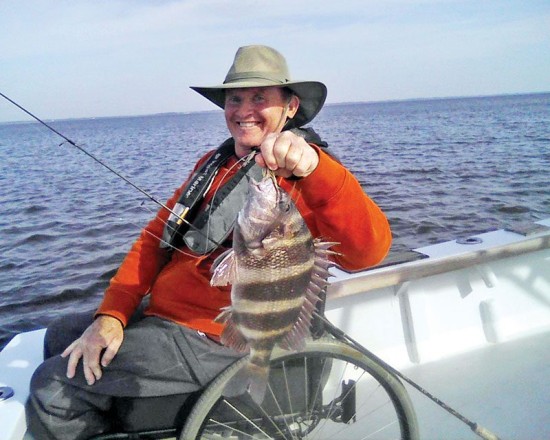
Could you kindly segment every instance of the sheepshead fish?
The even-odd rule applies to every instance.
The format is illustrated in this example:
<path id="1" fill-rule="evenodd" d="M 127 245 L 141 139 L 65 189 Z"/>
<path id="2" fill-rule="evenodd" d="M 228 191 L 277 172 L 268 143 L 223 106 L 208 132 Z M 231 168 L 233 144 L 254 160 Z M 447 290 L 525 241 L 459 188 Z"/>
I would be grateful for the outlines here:
<path id="1" fill-rule="evenodd" d="M 242 352 L 250 352 L 248 363 L 228 384 L 223 392 L 224 396 L 237 396 L 248 391 L 253 400 L 260 404 L 263 400 L 267 386 L 270 356 L 276 344 L 286 349 L 298 350 L 304 346 L 319 295 L 327 284 L 329 261 L 330 247 L 335 244 L 313 239 L 303 219 L 288 194 L 277 185 L 274 176 L 266 176 L 259 182 L 251 180 L 248 198 L 238 216 L 233 235 L 233 248 L 220 256 L 214 265 L 211 285 L 232 285 L 230 306 L 222 311 L 216 320 L 226 324 L 220 340 L 223 344 Z"/>

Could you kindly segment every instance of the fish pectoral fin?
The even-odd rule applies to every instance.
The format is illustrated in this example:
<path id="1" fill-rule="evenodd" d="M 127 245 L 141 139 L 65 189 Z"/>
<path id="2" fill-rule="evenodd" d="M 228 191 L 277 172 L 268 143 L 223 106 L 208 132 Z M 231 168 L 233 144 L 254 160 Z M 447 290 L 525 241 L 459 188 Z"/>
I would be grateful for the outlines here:
<path id="1" fill-rule="evenodd" d="M 210 282 L 211 286 L 224 286 L 229 284 L 233 284 L 236 279 L 236 275 L 237 271 L 235 253 L 232 249 L 230 249 L 223 253 L 215 259 L 211 269 L 213 275 Z"/>

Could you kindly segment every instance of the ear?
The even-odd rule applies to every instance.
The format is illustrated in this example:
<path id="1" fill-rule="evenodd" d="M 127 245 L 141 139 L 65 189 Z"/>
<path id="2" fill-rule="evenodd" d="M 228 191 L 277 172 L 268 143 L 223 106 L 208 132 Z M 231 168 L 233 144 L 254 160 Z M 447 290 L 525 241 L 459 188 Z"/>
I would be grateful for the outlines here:
<path id="1" fill-rule="evenodd" d="M 300 101 L 299 97 L 297 95 L 293 94 L 289 102 L 287 116 L 290 120 L 294 117 L 298 110 L 299 109 Z"/>

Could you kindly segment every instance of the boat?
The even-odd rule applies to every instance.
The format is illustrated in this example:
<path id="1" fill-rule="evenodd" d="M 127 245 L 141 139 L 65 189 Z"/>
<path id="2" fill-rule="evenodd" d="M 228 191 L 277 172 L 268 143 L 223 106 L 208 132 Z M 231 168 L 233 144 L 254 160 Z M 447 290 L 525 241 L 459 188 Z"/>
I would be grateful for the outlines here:
<path id="1" fill-rule="evenodd" d="M 325 316 L 335 325 L 385 361 L 456 410 L 489 429 L 503 439 L 550 439 L 550 386 L 548 381 L 550 366 L 550 218 L 513 229 L 503 229 L 418 248 L 372 269 L 351 273 L 334 268 L 327 293 Z M 45 330 L 37 330 L 16 335 L 0 353 L 0 438 L 10 440 L 27 439 L 24 406 L 32 373 L 42 359 L 42 344 Z M 477 438 L 468 426 L 442 409 L 425 396 L 406 385 L 416 412 L 421 439 L 462 439 Z"/>

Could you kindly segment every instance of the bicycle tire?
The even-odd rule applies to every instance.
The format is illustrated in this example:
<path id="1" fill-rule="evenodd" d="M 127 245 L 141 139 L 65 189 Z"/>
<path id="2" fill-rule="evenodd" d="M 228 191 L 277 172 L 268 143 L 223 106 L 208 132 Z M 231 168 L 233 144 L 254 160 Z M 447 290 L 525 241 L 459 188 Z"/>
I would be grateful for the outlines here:
<path id="1" fill-rule="evenodd" d="M 304 350 L 297 353 L 276 349 L 272 355 L 269 394 L 259 408 L 246 394 L 238 398 L 225 399 L 221 394 L 226 384 L 247 361 L 247 356 L 228 368 L 209 385 L 193 408 L 180 435 L 179 440 L 227 438 L 298 439 L 314 438 L 319 439 L 385 439 L 418 440 L 418 429 L 414 408 L 406 390 L 398 378 L 376 362 L 340 340 L 326 337 L 308 341 Z M 305 394 L 290 392 L 289 380 L 292 385 L 303 386 Z M 271 377 L 279 374 L 278 382 L 271 383 Z M 318 383 L 311 381 L 311 375 L 317 376 Z M 319 369 L 322 363 L 322 370 L 312 374 L 310 370 Z M 358 394 L 360 402 L 359 409 L 356 402 Z M 316 395 L 312 387 L 317 387 Z"/>

